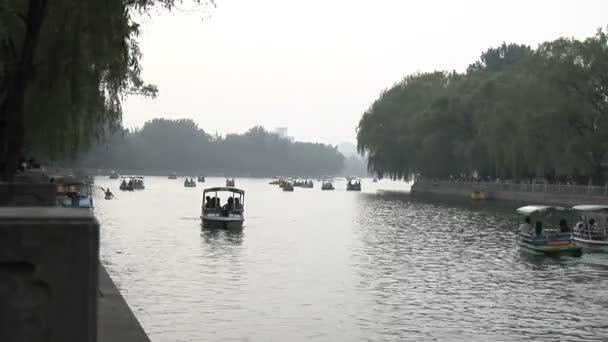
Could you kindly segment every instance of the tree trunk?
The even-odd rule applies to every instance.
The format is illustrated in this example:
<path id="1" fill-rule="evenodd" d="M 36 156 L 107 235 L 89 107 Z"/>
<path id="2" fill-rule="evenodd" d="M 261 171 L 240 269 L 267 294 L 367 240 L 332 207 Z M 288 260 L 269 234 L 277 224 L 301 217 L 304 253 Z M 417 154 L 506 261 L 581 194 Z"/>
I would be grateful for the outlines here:
<path id="1" fill-rule="evenodd" d="M 24 105 L 27 88 L 34 76 L 34 60 L 41 29 L 46 13 L 48 0 L 30 0 L 27 13 L 24 19 L 25 33 L 22 47 L 20 52 L 17 56 L 14 66 L 7 69 L 6 85 L 7 89 L 6 95 L 0 104 L 0 169 L 2 180 L 11 181 L 18 168 L 19 159 L 23 152 L 25 131 L 24 124 Z"/>

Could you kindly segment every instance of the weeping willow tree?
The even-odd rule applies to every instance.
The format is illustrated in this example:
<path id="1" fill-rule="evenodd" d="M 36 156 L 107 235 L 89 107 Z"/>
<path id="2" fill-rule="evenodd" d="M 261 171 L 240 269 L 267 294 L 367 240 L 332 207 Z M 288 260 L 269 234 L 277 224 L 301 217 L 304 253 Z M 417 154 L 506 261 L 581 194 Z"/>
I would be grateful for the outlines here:
<path id="1" fill-rule="evenodd" d="M 178 0 L 109 0 L 105 1 L 89 0 L 0 0 L 0 170 L 3 180 L 11 179 L 17 168 L 20 156 L 25 153 L 47 156 L 51 158 L 66 156 L 97 139 L 101 139 L 107 132 L 120 126 L 122 114 L 121 102 L 126 95 L 137 94 L 156 97 L 157 91 L 155 86 L 145 83 L 141 78 L 140 59 L 142 55 L 137 40 L 140 25 L 133 18 L 144 16 L 155 8 L 170 10 L 183 2 Z M 213 0 L 193 0 L 188 2 L 203 5 L 213 4 Z"/>
<path id="2" fill-rule="evenodd" d="M 597 184 L 603 184 L 604 177 L 602 165 L 606 162 L 608 147 L 608 36 L 600 29 L 597 34 L 584 40 L 568 39 L 563 38 L 544 43 L 534 50 L 525 45 L 505 44 L 488 50 L 463 73 L 434 72 L 411 75 L 382 93 L 363 115 L 359 123 L 357 136 L 359 152 L 369 154 L 368 165 L 371 172 L 396 178 L 409 178 L 417 174 L 429 177 L 469 176 L 473 175 L 503 178 L 530 178 L 565 179 L 586 182 L 592 180 Z"/>

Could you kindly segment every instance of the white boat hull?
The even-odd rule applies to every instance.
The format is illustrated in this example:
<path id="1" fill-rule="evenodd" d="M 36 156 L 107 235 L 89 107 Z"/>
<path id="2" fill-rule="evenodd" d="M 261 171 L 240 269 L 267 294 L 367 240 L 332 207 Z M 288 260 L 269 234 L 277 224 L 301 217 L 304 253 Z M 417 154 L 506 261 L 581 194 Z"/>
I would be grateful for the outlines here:
<path id="1" fill-rule="evenodd" d="M 575 237 L 574 240 L 575 244 L 582 247 L 586 250 L 588 251 L 603 252 L 608 252 L 608 241 L 606 240 L 591 240 L 578 237 Z"/>

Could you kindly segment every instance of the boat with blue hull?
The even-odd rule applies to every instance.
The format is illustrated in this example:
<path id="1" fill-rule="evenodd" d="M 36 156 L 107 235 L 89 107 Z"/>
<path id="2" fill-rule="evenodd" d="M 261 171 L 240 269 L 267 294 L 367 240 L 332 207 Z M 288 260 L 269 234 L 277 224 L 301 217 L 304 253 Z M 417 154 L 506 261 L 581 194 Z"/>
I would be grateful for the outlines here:
<path id="1" fill-rule="evenodd" d="M 564 207 L 536 205 L 522 207 L 517 209 L 517 213 L 524 217 L 524 222 L 520 225 L 517 238 L 517 242 L 522 250 L 530 253 L 551 256 L 571 256 L 578 257 L 582 255 L 582 247 L 576 245 L 574 242 L 572 231 L 568 224 L 568 218 L 573 218 L 573 211 Z"/>

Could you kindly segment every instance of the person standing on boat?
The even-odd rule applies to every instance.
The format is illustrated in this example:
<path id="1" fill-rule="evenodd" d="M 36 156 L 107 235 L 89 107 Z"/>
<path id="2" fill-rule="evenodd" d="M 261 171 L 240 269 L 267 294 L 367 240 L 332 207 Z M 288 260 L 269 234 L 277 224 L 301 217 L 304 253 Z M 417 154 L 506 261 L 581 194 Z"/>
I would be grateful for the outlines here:
<path id="1" fill-rule="evenodd" d="M 532 231 L 532 228 L 530 222 L 530 217 L 525 217 L 525 222 L 520 225 L 519 228 L 520 233 L 524 234 L 531 235 Z"/>

